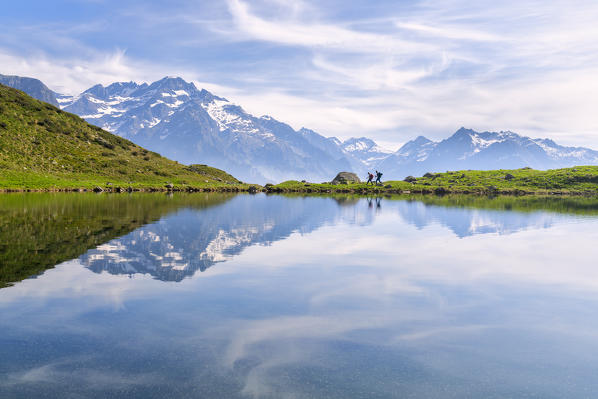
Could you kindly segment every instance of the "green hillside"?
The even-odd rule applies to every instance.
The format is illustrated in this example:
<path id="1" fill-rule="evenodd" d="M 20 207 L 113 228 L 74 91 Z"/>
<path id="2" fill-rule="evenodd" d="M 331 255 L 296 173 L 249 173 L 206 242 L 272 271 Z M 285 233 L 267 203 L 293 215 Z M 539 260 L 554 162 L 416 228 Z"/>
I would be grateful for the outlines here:
<path id="1" fill-rule="evenodd" d="M 473 194 L 484 195 L 509 194 L 522 195 L 526 194 L 547 195 L 581 195 L 598 196 L 598 166 L 579 166 L 577 167 L 542 171 L 530 169 L 478 171 L 473 170 L 451 171 L 440 173 L 427 173 L 422 177 L 409 177 L 402 181 L 387 181 L 380 185 L 368 185 L 364 183 L 355 183 L 337 184 L 325 183 L 317 184 L 294 181 L 289 181 L 274 185 L 266 185 L 267 190 L 273 192 L 356 193 L 360 194 L 383 193 L 407 194 L 411 193 L 436 194 Z"/>
<path id="2" fill-rule="evenodd" d="M 179 189 L 244 189 L 248 187 L 223 171 L 203 165 L 183 165 L 140 147 L 127 140 L 89 124 L 79 117 L 61 110 L 49 104 L 34 99 L 19 91 L 0 84 L 0 189 L 71 189 L 82 188 L 91 189 L 97 186 L 110 189 L 118 187 L 139 189 L 164 188 L 168 183 Z"/>

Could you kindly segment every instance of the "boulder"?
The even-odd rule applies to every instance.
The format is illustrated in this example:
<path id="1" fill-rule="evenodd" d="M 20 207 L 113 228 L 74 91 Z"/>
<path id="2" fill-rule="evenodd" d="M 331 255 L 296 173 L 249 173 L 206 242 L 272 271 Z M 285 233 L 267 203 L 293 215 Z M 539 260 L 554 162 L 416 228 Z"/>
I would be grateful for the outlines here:
<path id="1" fill-rule="evenodd" d="M 507 173 L 504 178 L 506 179 L 504 180 L 512 180 L 514 177 L 515 176 L 509 173 Z"/>
<path id="2" fill-rule="evenodd" d="M 174 187 L 175 186 L 171 183 L 166 184 L 165 186 L 168 190 L 172 190 Z"/>
<path id="3" fill-rule="evenodd" d="M 337 175 L 332 181 L 331 183 L 334 184 L 360 183 L 361 182 L 359 178 L 355 173 L 349 172 L 341 172 L 337 174 Z"/>
<path id="4" fill-rule="evenodd" d="M 102 192 L 104 191 L 101 187 L 97 186 L 92 190 L 95 192 L 100 193 L 98 192 Z"/>
<path id="5" fill-rule="evenodd" d="M 403 180 L 406 182 L 413 183 L 417 181 L 417 179 L 413 176 L 408 176 Z"/>

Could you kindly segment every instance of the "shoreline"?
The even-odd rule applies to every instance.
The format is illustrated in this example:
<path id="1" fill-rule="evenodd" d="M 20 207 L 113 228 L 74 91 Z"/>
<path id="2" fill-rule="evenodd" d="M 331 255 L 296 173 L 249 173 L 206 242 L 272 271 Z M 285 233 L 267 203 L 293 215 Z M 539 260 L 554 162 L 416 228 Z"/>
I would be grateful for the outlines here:
<path id="1" fill-rule="evenodd" d="M 352 187 L 350 188 L 337 188 L 333 189 L 312 185 L 303 188 L 297 187 L 290 188 L 286 187 L 283 188 L 275 186 L 265 188 L 264 192 L 275 194 L 295 193 L 316 194 L 343 194 L 368 195 L 433 195 L 435 196 L 454 195 L 488 196 L 503 195 L 516 197 L 520 196 L 571 196 L 598 197 L 598 191 L 560 190 L 527 190 L 519 188 L 515 189 L 509 189 L 497 190 L 483 188 L 467 190 L 453 189 L 441 186 L 430 188 L 419 188 L 401 189 L 381 187 L 375 188 Z"/>
<path id="2" fill-rule="evenodd" d="M 503 196 L 520 197 L 539 196 L 560 197 L 572 196 L 579 197 L 598 197 L 598 191 L 558 190 L 527 190 L 521 189 L 499 190 L 480 189 L 468 190 L 454 190 L 444 187 L 400 189 L 388 188 L 381 186 L 376 188 L 348 187 L 331 189 L 311 184 L 307 187 L 285 188 L 274 186 L 263 187 L 256 185 L 245 187 L 174 187 L 170 188 L 160 187 L 137 187 L 133 188 L 111 187 L 81 188 L 0 188 L 0 194 L 19 193 L 109 193 L 113 194 L 130 193 L 200 193 L 205 192 L 240 193 L 291 194 L 326 195 L 346 194 L 362 196 L 405 195 L 422 195 L 429 196 L 462 195 L 483 197 L 499 195 Z"/>
<path id="3" fill-rule="evenodd" d="M 510 170 L 493 170 L 485 171 L 473 170 L 451 171 L 440 173 L 427 173 L 420 177 L 409 176 L 401 181 L 387 181 L 379 185 L 371 185 L 362 182 L 353 174 L 355 182 L 343 179 L 332 182 L 315 183 L 304 181 L 291 180 L 275 184 L 268 183 L 264 185 L 245 183 L 233 180 L 226 181 L 216 177 L 213 181 L 194 181 L 184 180 L 182 176 L 173 176 L 166 180 L 158 181 L 150 179 L 134 183 L 120 180 L 113 180 L 109 177 L 95 176 L 91 179 L 61 178 L 46 175 L 44 179 L 25 176 L 15 179 L 5 178 L 0 180 L 0 192 L 104 192 L 118 193 L 129 192 L 214 192 L 285 193 L 328 194 L 381 195 L 446 195 L 451 194 L 481 196 L 506 195 L 513 196 L 567 196 L 598 197 L 598 166 L 578 166 L 574 167 L 541 171 L 525 168 Z"/>
<path id="4" fill-rule="evenodd" d="M 113 187 L 78 188 L 64 187 L 32 188 L 0 188 L 0 193 L 71 193 L 75 192 L 86 193 L 149 193 L 163 192 L 165 193 L 172 192 L 185 192 L 189 193 L 198 192 L 245 192 L 254 193 L 264 191 L 263 188 L 255 185 L 251 185 L 247 187 L 240 187 L 236 186 L 230 187 L 173 187 L 169 188 L 165 187 L 128 187 L 124 188 L 119 186 Z"/>

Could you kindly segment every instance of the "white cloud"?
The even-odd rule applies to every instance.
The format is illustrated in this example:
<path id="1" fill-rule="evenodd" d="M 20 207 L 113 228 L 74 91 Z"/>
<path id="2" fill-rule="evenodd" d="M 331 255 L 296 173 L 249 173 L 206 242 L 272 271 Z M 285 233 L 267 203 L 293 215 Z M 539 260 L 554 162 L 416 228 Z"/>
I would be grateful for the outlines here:
<path id="1" fill-rule="evenodd" d="M 152 81 L 167 75 L 178 75 L 233 101 L 255 114 L 268 114 L 297 128 L 306 126 L 328 136 L 368 136 L 394 147 L 420 134 L 436 139 L 445 137 L 461 125 L 486 130 L 513 130 L 526 135 L 553 138 L 564 144 L 598 147 L 598 119 L 592 107 L 598 100 L 596 74 L 598 70 L 598 3 L 587 1 L 565 2 L 513 1 L 505 2 L 421 1 L 397 10 L 389 2 L 387 15 L 350 14 L 351 5 L 347 4 L 343 18 L 317 2 L 269 0 L 251 3 L 241 0 L 228 0 L 220 11 L 210 8 L 210 15 L 189 8 L 172 10 L 173 15 L 187 15 L 179 22 L 198 34 L 177 36 L 170 44 L 185 53 L 201 45 L 210 50 L 229 49 L 237 57 L 243 71 L 214 67 L 221 61 L 218 54 L 193 63 L 164 58 L 148 60 L 129 55 L 123 50 L 104 51 L 83 42 L 84 27 L 57 32 L 55 26 L 51 29 L 52 41 L 64 48 L 75 48 L 74 56 L 58 55 L 39 43 L 45 28 L 38 26 L 30 32 L 39 39 L 24 51 L 17 50 L 14 44 L 18 36 L 5 33 L 0 38 L 0 62 L 3 73 L 38 77 L 55 90 L 75 94 L 95 84 L 126 80 Z M 153 7 L 142 15 L 146 19 L 154 14 L 164 28 L 173 22 Z M 260 57 L 246 59 L 240 49 L 245 42 L 259 50 Z M 280 53 L 288 54 L 299 62 L 278 62 Z M 89 24 L 99 34 L 108 26 L 98 22 Z"/>
<path id="2" fill-rule="evenodd" d="M 50 57 L 42 52 L 29 56 L 23 56 L 0 50 L 0 63 L 3 67 L 3 73 L 34 77 L 40 79 L 53 90 L 67 94 L 76 94 L 98 83 L 108 83 L 116 81 L 129 80 L 140 74 L 147 74 L 147 70 L 137 70 L 125 56 L 125 52 L 120 49 L 108 54 L 97 53 L 93 58 L 84 58 L 58 59 Z"/>
<path id="3" fill-rule="evenodd" d="M 450 39 L 461 39 L 475 41 L 500 41 L 505 39 L 503 37 L 490 33 L 457 27 L 451 26 L 432 26 L 421 23 L 411 22 L 405 22 L 397 21 L 396 26 L 400 28 L 414 31 L 439 38 Z"/>
<path id="4" fill-rule="evenodd" d="M 229 8 L 238 30 L 235 34 L 241 34 L 243 40 L 251 39 L 268 41 L 288 45 L 322 48 L 351 52 L 364 52 L 405 53 L 420 50 L 424 47 L 431 51 L 435 46 L 413 43 L 399 38 L 390 34 L 377 34 L 352 30 L 335 24 L 325 23 L 312 23 L 296 18 L 296 12 L 291 13 L 292 19 L 282 15 L 274 21 L 261 18 L 250 11 L 248 4 L 240 0 L 228 0 Z"/>

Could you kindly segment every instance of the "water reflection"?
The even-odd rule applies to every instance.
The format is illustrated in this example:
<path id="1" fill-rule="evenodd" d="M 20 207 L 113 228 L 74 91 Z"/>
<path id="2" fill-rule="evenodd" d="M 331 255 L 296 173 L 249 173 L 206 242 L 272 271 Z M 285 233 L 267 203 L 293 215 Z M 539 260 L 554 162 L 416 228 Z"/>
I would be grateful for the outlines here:
<path id="1" fill-rule="evenodd" d="M 225 203 L 204 210 L 184 209 L 157 222 L 140 228 L 129 234 L 97 247 L 81 257 L 81 262 L 95 272 L 107 271 L 112 274 L 122 274 L 145 273 L 165 281 L 178 281 L 199 271 L 204 271 L 216 263 L 225 261 L 240 253 L 245 248 L 252 245 L 269 245 L 273 242 L 284 239 L 294 232 L 308 233 L 325 224 L 336 220 L 339 216 L 350 220 L 355 223 L 368 224 L 371 220 L 367 213 L 353 212 L 353 203 L 347 212 L 343 212 L 342 207 L 348 204 L 344 201 L 323 198 L 308 200 L 297 198 L 291 200 L 280 197 L 261 196 L 239 196 Z"/>
<path id="2" fill-rule="evenodd" d="M 595 266 L 598 220 L 593 205 L 582 199 L 576 208 L 558 201 L 545 204 L 515 202 L 511 199 L 489 199 L 482 204 L 469 198 L 378 199 L 336 198 L 309 198 L 256 195 L 195 200 L 187 198 L 172 207 L 160 205 L 163 197 L 151 201 L 165 213 L 150 214 L 143 225 L 104 241 L 39 276 L 0 291 L 0 397 L 90 397 L 143 398 L 176 397 L 275 398 L 565 398 L 596 397 L 598 389 L 594 376 L 598 360 L 598 271 Z M 131 229 L 133 208 L 149 212 L 141 202 L 132 202 L 122 218 Z M 55 223 L 66 218 L 56 216 L 48 226 L 67 226 Z M 179 281 L 167 285 L 160 279 Z"/>
<path id="3" fill-rule="evenodd" d="M 252 245 L 269 245 L 273 242 L 284 239 L 294 232 L 308 233 L 326 224 L 346 223 L 367 226 L 389 212 L 398 214 L 404 221 L 421 229 L 438 224 L 448 228 L 460 238 L 487 233 L 510 234 L 524 230 L 549 228 L 558 222 L 570 219 L 568 214 L 591 215 L 598 213 L 598 201 L 586 199 L 512 198 L 449 197 L 387 198 L 378 197 L 362 198 L 351 196 L 324 197 L 238 196 L 215 194 L 166 196 L 162 195 L 104 196 L 75 194 L 71 195 L 16 195 L 0 197 L 0 286 L 41 272 L 61 262 L 79 257 L 85 266 L 97 273 L 104 271 L 113 274 L 148 274 L 165 281 L 178 281 L 233 257 Z"/>
<path id="4" fill-rule="evenodd" d="M 47 194 L 12 194 L 0 196 L 0 288 L 11 283 L 42 272 L 64 261 L 75 258 L 89 250 L 114 238 L 124 235 L 183 207 L 198 209 L 212 206 L 231 199 L 232 195 L 214 194 L 204 194 L 193 196 L 182 195 L 171 198 L 164 195 L 117 195 Z"/>
<path id="5" fill-rule="evenodd" d="M 203 271 L 219 262 L 223 262 L 242 252 L 244 248 L 254 245 L 269 245 L 273 242 L 284 239 L 294 232 L 308 233 L 324 225 L 343 223 L 365 226 L 371 225 L 382 209 L 383 197 L 361 198 L 356 197 L 318 198 L 301 198 L 267 197 L 262 195 L 253 197 L 236 197 L 223 204 L 204 210 L 184 210 L 166 217 L 159 222 L 142 227 L 127 235 L 97 247 L 81 257 L 81 262 L 95 272 L 107 271 L 112 274 L 125 274 L 144 273 L 165 281 L 178 281 L 199 271 Z M 385 212 L 397 212 L 404 221 L 420 229 L 436 224 L 446 226 L 459 237 L 490 233 L 509 234 L 528 229 L 548 228 L 565 216 L 541 210 L 530 212 L 510 212 L 461 207 L 457 208 L 414 201 L 384 199 Z"/>
<path id="6" fill-rule="evenodd" d="M 397 205 L 398 212 L 405 221 L 421 229 L 434 224 L 440 224 L 447 227 L 455 234 L 461 238 L 478 234 L 496 233 L 501 234 L 509 234 L 528 229 L 537 229 L 548 228 L 559 220 L 564 220 L 563 216 L 541 210 L 523 213 L 519 212 L 507 212 L 500 210 L 488 210 L 472 208 L 454 208 L 427 204 L 420 202 L 404 202 Z"/>

